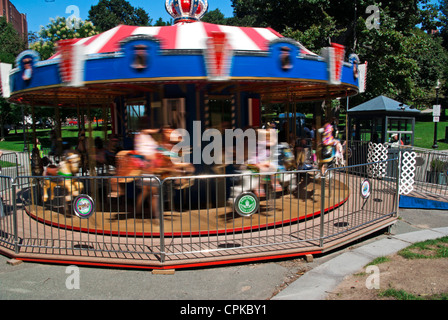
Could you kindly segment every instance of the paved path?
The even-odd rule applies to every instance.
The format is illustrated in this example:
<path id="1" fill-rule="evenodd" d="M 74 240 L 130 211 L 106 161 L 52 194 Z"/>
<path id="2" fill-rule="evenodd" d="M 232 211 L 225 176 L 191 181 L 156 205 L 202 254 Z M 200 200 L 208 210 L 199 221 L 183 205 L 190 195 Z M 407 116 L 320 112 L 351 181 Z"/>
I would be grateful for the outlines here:
<path id="1" fill-rule="evenodd" d="M 154 274 L 147 270 L 136 270 L 80 267 L 74 270 L 68 266 L 32 263 L 24 262 L 15 266 L 8 264 L 8 258 L 0 255 L 0 300 L 35 300 L 52 299 L 84 300 L 99 299 L 154 300 L 232 300 L 244 303 L 248 300 L 261 300 L 316 299 L 325 299 L 325 293 L 340 282 L 345 275 L 358 270 L 377 255 L 386 255 L 413 242 L 430 237 L 437 237 L 448 233 L 448 211 L 406 210 L 399 211 L 402 217 L 392 229 L 390 235 L 381 234 L 369 238 L 343 249 L 315 258 L 311 264 L 301 259 L 297 259 L 190 270 L 179 270 L 171 275 Z M 285 288 L 285 284 L 307 269 L 311 269 Z M 77 281 L 73 281 L 75 274 L 79 274 L 79 290 Z"/>

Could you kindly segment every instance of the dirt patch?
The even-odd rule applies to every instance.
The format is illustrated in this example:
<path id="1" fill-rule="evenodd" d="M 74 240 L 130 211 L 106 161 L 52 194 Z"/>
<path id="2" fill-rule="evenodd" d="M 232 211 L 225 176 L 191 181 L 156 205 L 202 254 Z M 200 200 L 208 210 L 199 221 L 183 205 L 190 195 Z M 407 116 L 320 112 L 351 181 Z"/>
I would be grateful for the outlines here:
<path id="1" fill-rule="evenodd" d="M 290 271 L 285 276 L 281 285 L 276 286 L 272 295 L 268 300 L 269 300 L 283 290 L 289 285 L 303 275 L 308 271 L 313 268 L 305 262 L 303 258 L 297 258 L 295 259 L 289 259 L 277 262 L 280 266 L 284 267 Z"/>
<path id="2" fill-rule="evenodd" d="M 406 259 L 399 255 L 395 254 L 388 257 L 391 260 L 376 265 L 378 268 L 379 273 L 374 273 L 372 269 L 368 274 L 365 267 L 357 273 L 349 276 L 334 290 L 328 294 L 328 300 L 389 300 L 395 298 L 386 297 L 382 297 L 378 294 L 388 289 L 402 290 L 419 297 L 424 298 L 443 293 L 448 293 L 448 258 L 428 259 Z M 379 289 L 368 289 L 367 286 L 373 287 L 375 284 L 379 284 Z M 380 275 L 377 282 L 373 282 L 374 274 Z"/>

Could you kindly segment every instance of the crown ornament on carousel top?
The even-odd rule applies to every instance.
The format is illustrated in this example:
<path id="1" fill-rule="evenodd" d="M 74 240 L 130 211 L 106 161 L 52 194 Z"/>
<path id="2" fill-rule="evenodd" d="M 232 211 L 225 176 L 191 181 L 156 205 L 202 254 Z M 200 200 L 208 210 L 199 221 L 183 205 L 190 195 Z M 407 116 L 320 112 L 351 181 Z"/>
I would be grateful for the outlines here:
<path id="1" fill-rule="evenodd" d="M 165 7 L 167 11 L 174 19 L 174 24 L 181 23 L 187 23 L 192 22 L 199 21 L 208 10 L 208 0 L 165 0 Z"/>

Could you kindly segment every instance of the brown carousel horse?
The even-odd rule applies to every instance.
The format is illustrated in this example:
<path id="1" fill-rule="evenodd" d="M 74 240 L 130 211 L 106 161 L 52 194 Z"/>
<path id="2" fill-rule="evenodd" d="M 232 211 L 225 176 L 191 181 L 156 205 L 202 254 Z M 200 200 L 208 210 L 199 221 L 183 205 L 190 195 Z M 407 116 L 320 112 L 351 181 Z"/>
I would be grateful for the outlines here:
<path id="1" fill-rule="evenodd" d="M 193 174 L 195 170 L 194 166 L 190 163 L 182 162 L 178 154 L 170 152 L 174 145 L 170 140 L 170 136 L 174 129 L 168 128 L 164 128 L 157 132 L 150 129 L 142 131 L 143 134 L 148 134 L 152 137 L 153 151 L 148 159 L 138 151 L 134 150 L 127 150 L 121 151 L 116 154 L 116 176 L 122 177 L 129 176 L 153 175 L 158 177 L 162 180 L 171 177 L 175 177 L 189 175 Z M 125 182 L 124 179 L 119 179 L 119 182 Z"/>
<path id="2" fill-rule="evenodd" d="M 151 206 L 154 218 L 159 216 L 158 204 L 159 184 L 155 177 L 163 180 L 170 177 L 182 177 L 194 174 L 195 169 L 192 164 L 178 161 L 173 161 L 173 157 L 179 159 L 177 155 L 171 154 L 168 150 L 168 145 L 165 149 L 160 143 L 150 161 L 136 151 L 132 150 L 128 150 L 120 151 L 116 156 L 116 176 L 118 176 L 118 184 L 129 182 L 129 178 L 124 177 L 142 176 L 142 191 L 137 200 L 136 211 L 141 212 L 143 202 L 146 198 L 148 194 L 152 194 L 151 201 Z M 180 178 L 172 181 L 175 189 L 182 189 L 191 186 L 191 180 Z M 118 189 L 119 194 L 122 193 Z"/>
<path id="3" fill-rule="evenodd" d="M 54 188 L 57 186 L 63 186 L 67 192 L 65 198 L 66 201 L 70 201 L 74 197 L 78 196 L 83 191 L 83 184 L 79 181 L 72 178 L 79 171 L 81 160 L 80 154 L 73 150 L 66 150 L 62 158 L 57 167 L 56 165 L 49 165 L 46 169 L 46 177 L 59 177 L 57 178 L 48 178 L 44 179 L 43 194 L 43 201 L 46 202 L 50 197 L 50 201 L 54 199 Z M 51 196 L 48 195 L 48 189 L 51 189 Z"/>

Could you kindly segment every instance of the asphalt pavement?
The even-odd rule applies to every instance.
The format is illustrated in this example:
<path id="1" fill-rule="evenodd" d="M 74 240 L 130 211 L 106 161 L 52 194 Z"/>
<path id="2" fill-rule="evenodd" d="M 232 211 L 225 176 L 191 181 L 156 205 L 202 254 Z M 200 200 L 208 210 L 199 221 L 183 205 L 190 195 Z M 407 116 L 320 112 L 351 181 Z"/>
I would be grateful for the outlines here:
<path id="1" fill-rule="evenodd" d="M 260 300 L 320 300 L 347 275 L 356 271 L 378 255 L 386 255 L 412 243 L 434 237 L 448 236 L 448 211 L 401 209 L 399 221 L 390 229 L 390 233 L 379 233 L 327 254 L 315 256 L 312 262 L 308 262 L 301 258 L 208 268 L 176 270 L 173 274 L 155 274 L 148 270 L 122 269 L 59 265 L 24 262 L 17 265 L 11 265 L 8 257 L 0 256 L 0 300 L 172 300 L 196 301 L 230 300 L 239 302 Z"/>

